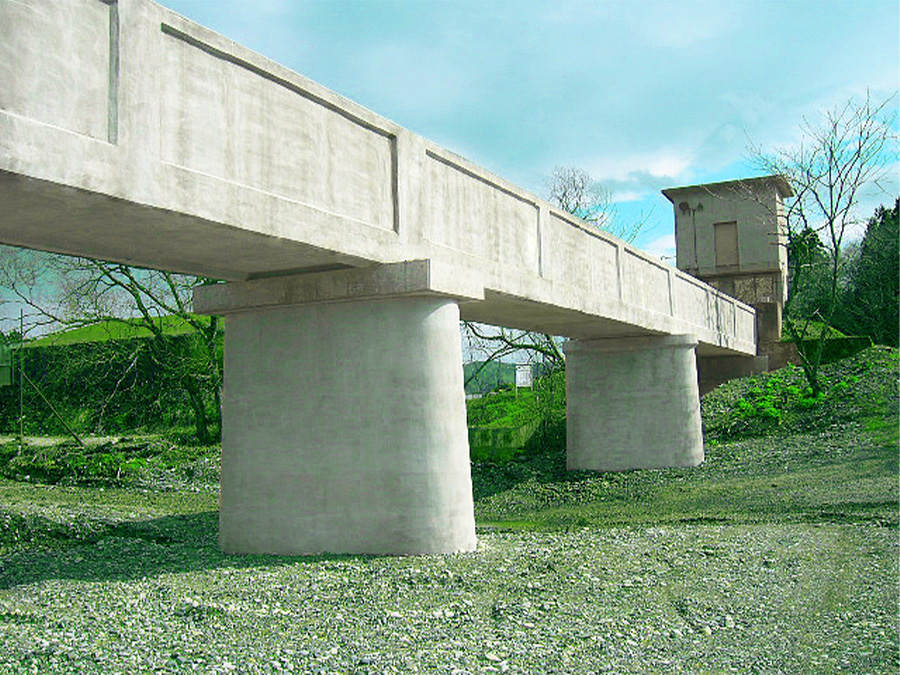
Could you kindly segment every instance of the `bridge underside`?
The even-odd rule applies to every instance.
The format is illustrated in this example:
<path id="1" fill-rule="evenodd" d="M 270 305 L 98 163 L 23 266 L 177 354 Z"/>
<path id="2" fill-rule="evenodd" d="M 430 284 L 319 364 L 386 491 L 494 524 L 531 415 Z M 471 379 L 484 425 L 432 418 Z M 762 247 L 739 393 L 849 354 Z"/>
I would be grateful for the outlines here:
<path id="1" fill-rule="evenodd" d="M 476 283 L 461 291 L 452 271 L 426 260 L 371 267 L 255 280 L 196 289 L 194 302 L 201 311 L 226 315 L 226 349 L 220 541 L 225 550 L 235 552 L 309 553 L 323 551 L 406 554 L 473 550 L 475 541 L 459 331 L 460 309 L 484 306 L 515 311 L 520 323 L 529 323 L 528 307 L 519 303 L 491 305 Z M 601 337 L 585 327 L 586 338 L 567 342 L 567 445 L 570 469 L 605 471 L 699 465 L 703 458 L 694 336 Z"/>
<path id="2" fill-rule="evenodd" d="M 315 247 L 300 241 L 252 232 L 184 213 L 139 204 L 128 200 L 0 170 L 0 242 L 23 247 L 94 258 L 232 281 L 307 270 L 320 270 L 371 264 L 364 260 Z"/>
<path id="3" fill-rule="evenodd" d="M 0 243 L 70 255 L 76 255 L 230 281 L 239 281 L 367 267 L 373 263 L 363 258 L 320 248 L 297 240 L 250 231 L 184 213 L 138 204 L 124 199 L 0 170 Z M 478 298 L 469 298 L 460 305 L 461 319 L 579 339 L 634 337 L 666 334 L 625 322 L 485 288 Z M 700 354 L 725 355 L 734 353 L 716 345 L 700 344 Z"/>
<path id="4" fill-rule="evenodd" d="M 0 170 L 0 201 L 5 207 L 0 214 L 0 241 L 9 245 L 88 257 L 230 281 L 240 281 L 372 266 L 371 261 L 286 238 L 253 232 L 183 213 L 176 212 Z M 486 289 L 482 295 L 460 304 L 461 319 L 582 339 L 597 339 L 662 335 L 666 333 L 564 307 Z M 700 354 L 725 355 L 733 353 L 716 345 L 700 344 Z"/>

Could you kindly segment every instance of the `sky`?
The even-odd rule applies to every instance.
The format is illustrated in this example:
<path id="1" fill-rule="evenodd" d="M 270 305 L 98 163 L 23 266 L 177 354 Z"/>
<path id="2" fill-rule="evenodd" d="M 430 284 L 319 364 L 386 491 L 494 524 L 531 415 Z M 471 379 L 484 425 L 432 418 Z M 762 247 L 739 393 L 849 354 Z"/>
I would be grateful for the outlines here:
<path id="1" fill-rule="evenodd" d="M 662 258 L 673 255 L 674 214 L 660 189 L 760 175 L 749 160 L 748 146 L 772 150 L 798 143 L 802 122 L 869 92 L 875 101 L 885 100 L 900 87 L 900 4 L 895 0 L 503 0 L 161 0 L 161 4 L 347 97 L 544 198 L 547 178 L 555 166 L 581 167 L 611 192 L 620 218 L 627 222 L 647 218 L 648 227 L 635 244 Z M 869 211 L 892 196 L 871 196 Z M 899 193 L 897 171 L 893 171 L 893 197 Z"/>
<path id="2" fill-rule="evenodd" d="M 760 175 L 747 157 L 750 144 L 769 150 L 798 142 L 803 121 L 870 92 L 873 101 L 885 100 L 900 88 L 900 2 L 893 0 L 158 0 L 161 4 L 349 98 L 539 196 L 546 197 L 546 180 L 556 166 L 582 168 L 611 192 L 619 218 L 624 224 L 646 219 L 647 226 L 635 245 L 674 264 L 674 214 L 661 189 Z M 887 194 L 873 195 L 862 208 L 865 217 L 900 194 L 900 175 L 895 167 Z M 0 288 L 0 328 L 19 311 Z M 898 96 L 889 104 L 897 111 Z"/>

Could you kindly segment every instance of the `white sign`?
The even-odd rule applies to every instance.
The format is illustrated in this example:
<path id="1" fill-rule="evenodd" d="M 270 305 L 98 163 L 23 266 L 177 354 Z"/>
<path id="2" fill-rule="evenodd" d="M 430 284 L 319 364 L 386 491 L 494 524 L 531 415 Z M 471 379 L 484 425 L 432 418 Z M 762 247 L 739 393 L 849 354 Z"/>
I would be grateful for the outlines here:
<path id="1" fill-rule="evenodd" d="M 533 384 L 532 369 L 530 364 L 516 364 L 516 388 L 531 388 Z"/>

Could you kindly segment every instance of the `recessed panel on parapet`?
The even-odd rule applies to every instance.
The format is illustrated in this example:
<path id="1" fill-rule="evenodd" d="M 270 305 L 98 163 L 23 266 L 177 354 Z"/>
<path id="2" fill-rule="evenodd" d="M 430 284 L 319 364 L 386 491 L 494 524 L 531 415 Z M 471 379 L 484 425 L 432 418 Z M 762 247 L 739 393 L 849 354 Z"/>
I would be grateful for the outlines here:
<path id="1" fill-rule="evenodd" d="M 556 213 L 551 213 L 549 220 L 550 230 L 548 238 L 549 244 L 548 248 L 546 276 L 555 282 L 575 286 L 584 285 L 585 281 L 590 279 L 590 271 L 592 263 L 587 245 L 589 239 L 581 228 L 572 224 Z"/>
<path id="2" fill-rule="evenodd" d="M 86 0 L 77 3 L 40 0 L 0 1 L 0 109 L 100 140 L 115 140 L 115 111 L 117 10 L 113 5 L 99 0 Z"/>
<path id="3" fill-rule="evenodd" d="M 589 238 L 589 248 L 592 265 L 591 272 L 592 291 L 607 298 L 618 298 L 619 290 L 619 284 L 617 266 L 618 255 L 617 251 L 618 247 L 614 242 L 605 238 L 599 234 Z"/>
<path id="4" fill-rule="evenodd" d="M 538 274 L 539 231 L 539 208 L 537 204 L 495 182 L 440 154 L 428 150 L 426 171 L 428 203 L 428 224 L 425 235 L 429 241 L 497 263 Z"/>
<path id="5" fill-rule="evenodd" d="M 679 316 L 687 316 L 695 318 L 697 325 L 706 327 L 710 324 L 712 300 L 708 293 L 708 287 L 689 276 L 673 275 L 673 299 L 675 312 Z"/>
<path id="6" fill-rule="evenodd" d="M 578 287 L 588 286 L 591 293 L 602 296 L 606 299 L 617 299 L 619 294 L 618 263 L 617 243 L 606 233 L 580 222 L 576 223 L 563 214 L 551 212 L 549 220 L 550 231 L 547 237 L 549 243 L 546 258 L 545 276 L 552 281 Z"/>
<path id="7" fill-rule="evenodd" d="M 668 281 L 668 272 L 662 263 L 653 263 L 631 250 L 627 250 L 623 262 L 624 277 L 629 281 L 624 287 L 624 301 L 629 304 L 641 307 L 663 314 L 671 314 Z"/>
<path id="8" fill-rule="evenodd" d="M 161 160 L 179 167 L 384 230 L 394 230 L 394 136 L 327 104 L 297 84 L 213 46 L 164 25 L 165 40 L 163 67 L 166 73 L 162 110 Z"/>

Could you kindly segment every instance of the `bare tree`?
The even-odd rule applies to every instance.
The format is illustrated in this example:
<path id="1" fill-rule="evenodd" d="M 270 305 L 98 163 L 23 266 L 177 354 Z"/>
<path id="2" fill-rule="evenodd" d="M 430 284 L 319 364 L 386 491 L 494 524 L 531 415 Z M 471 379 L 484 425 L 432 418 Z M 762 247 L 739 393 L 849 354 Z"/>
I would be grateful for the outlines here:
<path id="1" fill-rule="evenodd" d="M 488 365 L 501 360 L 506 357 L 512 356 L 531 364 L 541 363 L 548 371 L 564 367 L 565 363 L 561 348 L 561 338 L 538 332 L 488 326 L 473 322 L 463 321 L 463 333 L 469 353 L 481 355 L 480 365 L 469 373 L 465 381 L 466 386 L 477 379 Z"/>
<path id="2" fill-rule="evenodd" d="M 635 222 L 624 222 L 619 215 L 610 191 L 599 182 L 594 180 L 587 171 L 576 167 L 556 166 L 546 180 L 547 198 L 552 204 L 590 224 L 615 236 L 630 244 L 647 228 L 651 213 L 643 214 Z"/>
<path id="3" fill-rule="evenodd" d="M 862 102 L 851 100 L 811 121 L 804 119 L 801 128 L 804 137 L 798 145 L 767 153 L 752 147 L 751 153 L 756 165 L 765 172 L 783 175 L 791 184 L 796 196 L 786 205 L 784 214 L 789 250 L 795 259 L 789 261 L 792 283 L 785 309 L 785 330 L 798 345 L 814 339 L 814 347 L 799 350 L 804 374 L 815 396 L 822 390 L 818 375 L 824 347 L 837 305 L 845 239 L 855 226 L 866 221 L 859 212 L 860 199 L 869 191 L 887 194 L 886 181 L 896 174 L 897 150 L 895 94 L 880 103 L 873 102 L 868 94 Z M 792 307 L 800 304 L 804 294 L 813 292 L 812 255 L 821 255 L 823 250 L 826 262 L 825 289 L 818 288 L 821 298 L 811 313 L 798 314 Z"/>
<path id="4" fill-rule="evenodd" d="M 598 182 L 592 179 L 588 172 L 578 167 L 555 166 L 546 182 L 548 201 L 567 212 L 599 228 L 608 230 L 608 226 L 612 224 L 616 217 L 616 211 L 609 192 Z"/>
<path id="5" fill-rule="evenodd" d="M 202 443 L 215 441 L 221 429 L 221 393 L 222 375 L 219 354 L 220 323 L 217 317 L 196 316 L 191 310 L 192 289 L 199 285 L 218 282 L 211 279 L 138 268 L 116 263 L 3 247 L 0 257 L 0 285 L 20 304 L 29 308 L 29 326 L 43 330 L 66 330 L 85 326 L 125 324 L 145 329 L 151 337 L 144 343 L 158 367 L 169 369 L 185 392 L 194 417 L 195 434 Z M 175 338 L 167 328 L 169 317 L 175 317 L 187 332 Z"/>

